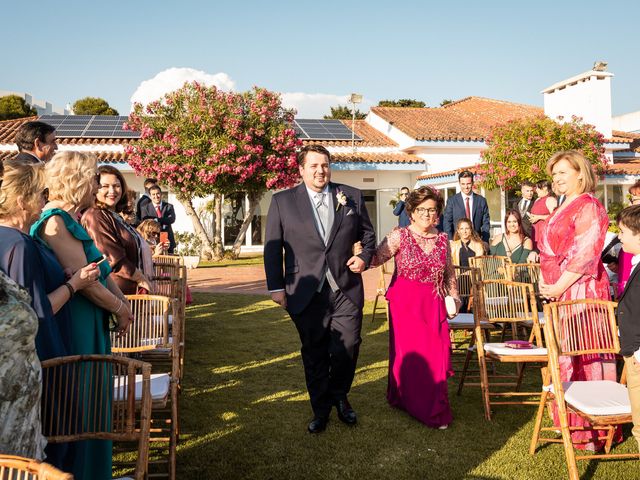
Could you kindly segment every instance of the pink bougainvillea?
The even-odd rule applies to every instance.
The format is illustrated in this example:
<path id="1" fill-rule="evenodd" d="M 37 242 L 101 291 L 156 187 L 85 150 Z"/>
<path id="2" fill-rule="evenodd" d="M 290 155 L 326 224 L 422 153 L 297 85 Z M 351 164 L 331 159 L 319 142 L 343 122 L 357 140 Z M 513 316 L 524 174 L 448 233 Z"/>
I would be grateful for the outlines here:
<path id="1" fill-rule="evenodd" d="M 488 148 L 481 153 L 481 162 L 476 169 L 478 177 L 477 182 L 487 189 L 500 188 L 507 190 L 517 188 L 526 180 L 534 182 L 548 178 L 546 171 L 546 163 L 555 152 L 566 150 L 580 150 L 592 164 L 596 172 L 600 174 L 606 170 L 607 162 L 603 145 L 604 138 L 592 125 L 584 124 L 580 118 L 573 116 L 570 122 L 560 123 L 548 117 L 540 116 L 512 121 L 494 128 L 486 140 Z"/>
<path id="2" fill-rule="evenodd" d="M 141 137 L 126 148 L 127 160 L 137 174 L 156 178 L 173 190 L 191 197 L 204 196 L 214 193 L 228 194 L 242 192 L 259 198 L 267 189 L 278 189 L 292 186 L 298 178 L 296 151 L 301 144 L 291 126 L 294 112 L 283 108 L 278 94 L 258 87 L 244 93 L 226 92 L 194 82 L 185 84 L 182 88 L 147 106 L 135 105 L 125 128 L 141 132 Z"/>

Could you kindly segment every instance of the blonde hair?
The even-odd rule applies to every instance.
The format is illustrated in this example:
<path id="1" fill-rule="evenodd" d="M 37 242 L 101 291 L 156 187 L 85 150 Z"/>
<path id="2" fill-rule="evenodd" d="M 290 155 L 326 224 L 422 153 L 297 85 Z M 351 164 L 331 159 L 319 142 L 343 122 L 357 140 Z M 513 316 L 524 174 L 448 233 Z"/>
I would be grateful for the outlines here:
<path id="1" fill-rule="evenodd" d="M 14 159 L 6 160 L 2 165 L 2 170 L 0 190 L 0 218 L 4 218 L 14 214 L 21 208 L 18 204 L 18 199 L 22 197 L 24 204 L 32 205 L 36 202 L 40 202 L 45 188 L 45 176 L 42 164 L 33 164 Z"/>
<path id="2" fill-rule="evenodd" d="M 590 192 L 594 192 L 597 184 L 597 178 L 591 164 L 580 151 L 573 150 L 558 152 L 551 157 L 547 164 L 546 170 L 549 176 L 553 177 L 552 172 L 554 166 L 562 160 L 566 160 L 574 170 L 578 171 L 581 178 L 579 178 L 579 193 Z"/>
<path id="3" fill-rule="evenodd" d="M 160 234 L 161 230 L 160 224 L 156 221 L 152 219 L 145 219 L 138 225 L 137 230 L 141 235 L 147 242 L 158 240 L 153 238 L 152 234 L 156 233 Z"/>
<path id="4" fill-rule="evenodd" d="M 94 154 L 74 151 L 64 151 L 56 154 L 45 166 L 46 178 L 47 184 L 49 188 L 49 200 L 60 200 L 70 205 L 77 206 L 85 199 L 89 191 L 95 188 L 97 168 L 97 159 Z"/>

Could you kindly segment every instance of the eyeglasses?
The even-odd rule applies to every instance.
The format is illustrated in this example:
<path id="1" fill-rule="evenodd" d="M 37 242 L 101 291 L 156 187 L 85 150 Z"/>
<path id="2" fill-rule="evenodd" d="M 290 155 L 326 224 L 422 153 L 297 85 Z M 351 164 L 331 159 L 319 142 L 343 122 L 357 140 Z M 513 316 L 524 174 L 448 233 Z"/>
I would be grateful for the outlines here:
<path id="1" fill-rule="evenodd" d="M 437 213 L 437 209 L 433 208 L 429 208 L 419 207 L 415 209 L 415 212 L 419 215 L 426 215 L 424 214 L 430 215 L 434 215 Z"/>

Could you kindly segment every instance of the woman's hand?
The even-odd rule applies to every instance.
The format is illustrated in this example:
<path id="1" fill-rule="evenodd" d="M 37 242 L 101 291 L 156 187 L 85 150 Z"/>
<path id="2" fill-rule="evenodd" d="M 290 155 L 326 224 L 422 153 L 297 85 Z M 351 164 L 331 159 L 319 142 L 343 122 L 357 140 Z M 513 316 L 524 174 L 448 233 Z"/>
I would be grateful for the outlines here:
<path id="1" fill-rule="evenodd" d="M 140 278 L 139 278 L 137 282 L 138 286 L 143 288 L 148 291 L 149 294 L 154 294 L 155 289 L 153 284 L 148 278 L 146 275 L 142 274 Z"/>
<path id="2" fill-rule="evenodd" d="M 559 299 L 565 290 L 560 287 L 556 284 L 547 284 L 541 279 L 539 283 L 539 290 L 541 295 L 546 298 L 552 301 Z"/>
<path id="3" fill-rule="evenodd" d="M 531 251 L 528 256 L 527 259 L 527 263 L 538 263 L 539 259 L 539 254 L 536 252 L 535 251 Z"/>
<path id="4" fill-rule="evenodd" d="M 78 291 L 88 287 L 94 284 L 100 275 L 100 270 L 96 263 L 92 263 L 80 269 L 73 274 L 69 280 L 69 284 L 73 287 L 75 291 Z"/>
<path id="5" fill-rule="evenodd" d="M 462 301 L 457 297 L 451 297 L 455 299 L 454 300 L 456 308 L 456 312 L 453 314 L 448 314 L 447 317 L 448 319 L 452 319 L 456 317 L 459 314 L 461 306 L 462 306 Z"/>
<path id="6" fill-rule="evenodd" d="M 165 247 L 163 243 L 159 243 L 155 245 L 154 249 L 153 256 L 163 255 L 165 251 Z"/>
<path id="7" fill-rule="evenodd" d="M 126 334 L 128 330 L 130 325 L 134 319 L 133 315 L 131 311 L 129 302 L 125 298 L 125 300 L 120 299 L 122 302 L 117 312 L 114 312 L 118 321 L 118 325 L 117 330 L 118 336 L 120 337 Z"/>

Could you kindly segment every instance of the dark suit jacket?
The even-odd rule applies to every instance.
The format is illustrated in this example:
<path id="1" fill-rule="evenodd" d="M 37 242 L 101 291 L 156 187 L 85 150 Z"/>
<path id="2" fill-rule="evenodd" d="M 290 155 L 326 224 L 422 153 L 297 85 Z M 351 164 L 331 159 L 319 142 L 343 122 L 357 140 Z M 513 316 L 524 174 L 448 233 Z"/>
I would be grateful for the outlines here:
<path id="1" fill-rule="evenodd" d="M 159 218 L 152 202 L 150 201 L 141 207 L 141 219 L 152 219 L 157 220 L 160 224 L 162 232 L 168 232 L 170 245 L 169 250 L 172 253 L 175 248 L 175 240 L 172 225 L 176 219 L 175 211 L 173 205 L 165 202 L 161 202 L 161 215 Z"/>
<path id="2" fill-rule="evenodd" d="M 522 216 L 522 224 L 524 233 L 527 237 L 531 238 L 533 228 L 529 218 L 526 214 Z M 512 204 L 511 208 L 520 212 L 519 206 L 522 199 L 523 198 L 519 198 Z M 530 212 L 534 203 L 536 199 L 532 198 L 529 202 L 526 212 Z"/>
<path id="3" fill-rule="evenodd" d="M 398 226 L 401 227 L 409 226 L 411 223 L 410 219 L 406 211 L 406 206 L 404 201 L 401 200 L 397 202 L 396 206 L 393 211 L 394 215 L 399 217 L 398 220 Z"/>
<path id="4" fill-rule="evenodd" d="M 473 193 L 472 222 L 474 230 L 479 233 L 483 241 L 489 242 L 490 234 L 490 222 L 488 205 L 485 198 L 477 194 Z M 457 221 L 466 217 L 465 209 L 462 194 L 459 193 L 449 198 L 446 205 L 443 220 L 443 231 L 448 234 L 452 241 Z"/>
<path id="5" fill-rule="evenodd" d="M 144 219 L 142 214 L 142 210 L 144 206 L 152 202 L 149 196 L 145 193 L 138 200 L 136 204 L 136 226 Z"/>
<path id="6" fill-rule="evenodd" d="M 21 152 L 13 158 L 16 160 L 18 160 L 23 162 L 27 164 L 33 164 L 44 163 L 36 156 L 30 153 L 26 152 Z"/>
<path id="7" fill-rule="evenodd" d="M 640 266 L 634 268 L 618 301 L 617 315 L 620 334 L 620 338 L 621 348 L 620 353 L 624 356 L 631 356 L 640 346 Z"/>
<path id="8" fill-rule="evenodd" d="M 318 288 L 327 265 L 340 289 L 359 309 L 363 307 L 364 295 L 361 275 L 351 272 L 346 263 L 352 255 L 353 244 L 359 240 L 364 250 L 359 255 L 368 267 L 375 250 L 375 234 L 366 209 L 362 193 L 358 189 L 344 185 L 329 183 L 329 194 L 336 206 L 335 194 L 339 189 L 347 196 L 347 205 L 339 206 L 335 212 L 334 221 L 326 246 L 317 229 L 312 205 L 305 184 L 274 194 L 268 212 L 264 258 L 267 286 L 269 290 L 285 289 L 287 297 L 287 310 L 293 314 L 299 314 L 308 305 Z"/>

